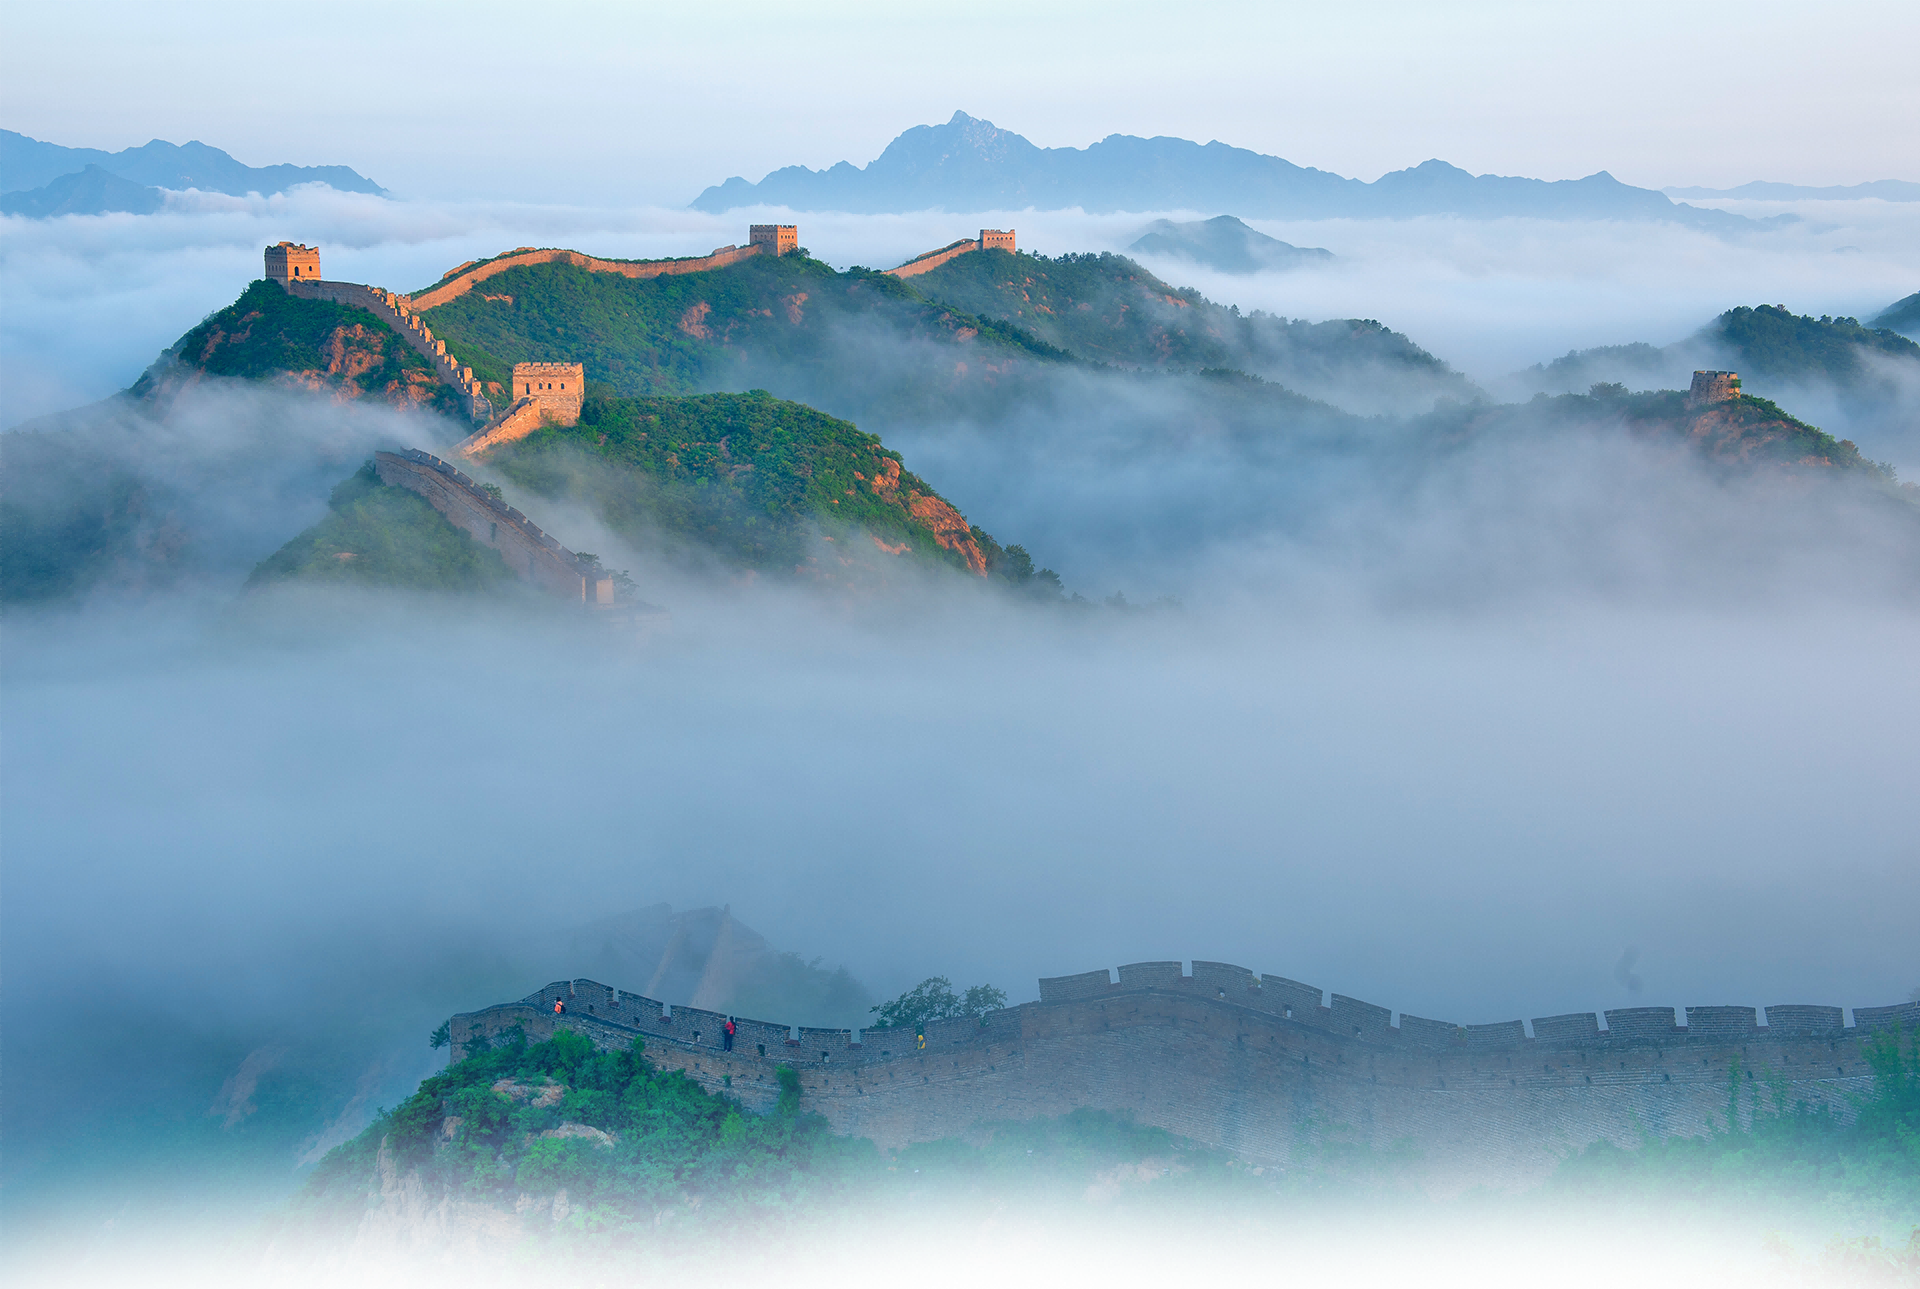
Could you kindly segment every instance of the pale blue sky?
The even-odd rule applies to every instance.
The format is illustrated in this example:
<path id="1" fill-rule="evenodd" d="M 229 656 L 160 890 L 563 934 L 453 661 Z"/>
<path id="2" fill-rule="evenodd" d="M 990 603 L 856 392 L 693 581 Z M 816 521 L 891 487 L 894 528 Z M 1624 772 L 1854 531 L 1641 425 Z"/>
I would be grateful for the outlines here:
<path id="1" fill-rule="evenodd" d="M 1046 145 L 1082 145 L 1112 132 L 1219 139 L 1365 179 L 1436 155 L 1475 171 L 1573 178 L 1602 168 L 1633 184 L 1735 184 L 1757 178 L 1819 184 L 1920 177 L 1920 82 L 1911 65 L 1920 41 L 1920 6 L 1904 0 L 1827 3 L 1405 3 L 1032 6 L 510 4 L 266 6 L 222 0 L 188 6 L 99 1 L 11 8 L 0 54 L 0 125 L 65 144 L 118 148 L 157 137 L 212 142 L 248 162 L 348 163 L 404 195 L 683 204 L 707 184 L 788 164 L 866 163 L 900 130 L 967 110 Z"/>

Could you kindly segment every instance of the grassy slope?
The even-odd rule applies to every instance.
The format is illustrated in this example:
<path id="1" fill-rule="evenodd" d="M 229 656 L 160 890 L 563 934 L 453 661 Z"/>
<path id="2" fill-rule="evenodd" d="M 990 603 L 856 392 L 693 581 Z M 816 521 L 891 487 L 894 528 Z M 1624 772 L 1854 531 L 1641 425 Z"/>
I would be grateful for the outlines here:
<path id="1" fill-rule="evenodd" d="M 430 591 L 470 591 L 502 587 L 516 580 L 497 552 L 474 541 L 415 493 L 380 483 L 370 462 L 332 491 L 329 514 L 260 564 L 247 581 L 250 588 L 295 581 Z"/>
<path id="2" fill-rule="evenodd" d="M 555 1224 L 533 1220 L 502 1281 L 519 1289 L 562 1289 L 579 1283 L 706 1285 L 880 1281 L 893 1272 L 958 1273 L 977 1249 L 1005 1254 L 1011 1241 L 1030 1241 L 1022 1274 L 1342 1283 L 1484 1277 L 1523 1282 L 1631 1267 L 1664 1277 L 1725 1256 L 1757 1257 L 1761 1230 L 1771 1225 L 1808 1244 L 1837 1233 L 1900 1236 L 1920 1218 L 1920 1065 L 1894 1041 L 1877 1052 L 1878 1090 L 1849 1125 L 1804 1107 L 1763 1110 L 1763 1093 L 1737 1081 L 1728 1088 L 1728 1117 L 1710 1136 L 1646 1141 L 1636 1152 L 1600 1143 L 1566 1159 L 1546 1185 L 1511 1198 L 1480 1190 L 1448 1205 L 1370 1183 L 1417 1180 L 1417 1158 L 1386 1158 L 1336 1146 L 1282 1174 L 1258 1175 L 1223 1155 L 1181 1147 L 1163 1133 L 1090 1111 L 913 1146 L 891 1160 L 805 1113 L 794 1081 L 771 1116 L 747 1114 L 675 1074 L 659 1075 L 639 1053 L 595 1053 L 579 1035 L 502 1048 L 456 1063 L 360 1139 L 327 1156 L 294 1200 L 233 1241 L 196 1284 L 245 1286 L 270 1242 L 287 1270 L 311 1266 L 348 1242 L 374 1191 L 380 1138 L 401 1172 L 417 1167 L 429 1192 L 512 1209 L 566 1191 L 573 1213 Z M 547 1108 L 492 1092 L 496 1080 L 563 1084 L 563 1100 Z M 577 1123 L 612 1133 L 612 1143 L 540 1133 Z M 1089 1197 L 1089 1184 L 1103 1179 L 1110 1198 Z M 440 1283 L 428 1267 L 414 1283 Z"/>
<path id="3" fill-rule="evenodd" d="M 811 408 L 757 392 L 686 397 L 590 398 L 577 428 L 552 427 L 490 453 L 488 462 L 516 483 L 542 495 L 585 495 L 614 529 L 637 541 L 697 543 L 739 567 L 771 571 L 805 566 L 816 531 L 843 540 L 859 529 L 924 561 L 965 568 L 965 555 L 938 543 L 933 528 L 911 513 L 913 496 L 939 500 L 928 484 L 902 468 L 900 455 L 883 448 L 877 438 Z M 968 533 L 991 572 L 1007 568 L 1003 551 L 977 527 Z"/>
<path id="4" fill-rule="evenodd" d="M 169 368 L 185 367 L 223 378 L 284 381 L 356 397 L 368 397 L 402 406 L 421 406 L 456 412 L 453 397 L 424 358 L 373 313 L 347 305 L 294 297 L 268 281 L 253 282 L 234 303 L 210 316 L 175 343 L 129 391 L 137 396 L 157 392 L 170 380 Z"/>

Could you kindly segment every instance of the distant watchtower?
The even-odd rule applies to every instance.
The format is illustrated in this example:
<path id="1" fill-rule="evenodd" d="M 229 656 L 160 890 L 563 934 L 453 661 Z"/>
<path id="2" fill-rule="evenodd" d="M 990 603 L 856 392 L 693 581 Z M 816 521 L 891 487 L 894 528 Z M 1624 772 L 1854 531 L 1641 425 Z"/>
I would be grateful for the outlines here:
<path id="1" fill-rule="evenodd" d="M 749 244 L 766 247 L 766 253 L 780 256 L 796 249 L 798 244 L 797 225 L 750 225 Z"/>
<path id="2" fill-rule="evenodd" d="M 1016 253 L 1016 245 L 1015 230 L 982 229 L 980 233 L 979 246 L 981 250 L 1001 249 L 1011 253 Z"/>
<path id="3" fill-rule="evenodd" d="M 1741 397 L 1740 377 L 1735 372 L 1695 370 L 1686 403 L 1690 407 L 1694 407 L 1735 400 Z"/>
<path id="4" fill-rule="evenodd" d="M 516 401 L 525 398 L 533 399 L 539 412 L 560 424 L 571 426 L 578 422 L 584 394 L 584 369 L 581 363 L 518 363 L 513 368 L 511 398 Z"/>
<path id="5" fill-rule="evenodd" d="M 321 278 L 319 248 L 282 241 L 265 249 L 265 278 L 284 284 L 293 280 L 316 280 Z"/>

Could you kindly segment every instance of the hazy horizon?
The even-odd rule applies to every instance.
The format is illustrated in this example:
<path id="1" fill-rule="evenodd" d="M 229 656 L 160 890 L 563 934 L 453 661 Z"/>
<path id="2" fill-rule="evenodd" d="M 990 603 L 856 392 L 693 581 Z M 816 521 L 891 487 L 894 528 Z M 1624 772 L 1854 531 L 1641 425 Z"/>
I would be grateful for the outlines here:
<path id="1" fill-rule="evenodd" d="M 1862 0 L 1818 10 L 1700 2 L 1684 12 L 1641 2 L 1598 14 L 1477 4 L 1440 10 L 1394 1 L 1332 11 L 1240 4 L 1210 8 L 1207 22 L 1173 23 L 1146 5 L 1103 6 L 1098 17 L 987 5 L 964 24 L 868 4 L 831 6 L 795 23 L 779 7 L 749 5 L 720 20 L 700 11 L 576 4 L 545 7 L 530 30 L 508 8 L 332 9 L 291 43 L 276 14 L 228 2 L 180 12 L 98 1 L 13 14 L 0 66 L 0 115 L 10 128 L 56 143 L 116 150 L 153 139 L 204 140 L 251 164 L 346 164 L 408 198 L 504 200 L 538 195 L 598 203 L 682 206 L 708 185 L 793 165 L 867 164 L 900 131 L 966 111 L 1046 146 L 1083 147 L 1114 132 L 1216 140 L 1365 180 L 1436 157 L 1472 171 L 1562 180 L 1607 170 L 1627 184 L 1729 187 L 1755 180 L 1824 185 L 1920 176 L 1907 122 L 1920 110 L 1901 52 L 1920 40 L 1920 17 L 1893 0 Z M 331 94 L 351 105 L 331 112 L 309 110 Z M 76 23 L 111 40 L 68 40 Z"/>

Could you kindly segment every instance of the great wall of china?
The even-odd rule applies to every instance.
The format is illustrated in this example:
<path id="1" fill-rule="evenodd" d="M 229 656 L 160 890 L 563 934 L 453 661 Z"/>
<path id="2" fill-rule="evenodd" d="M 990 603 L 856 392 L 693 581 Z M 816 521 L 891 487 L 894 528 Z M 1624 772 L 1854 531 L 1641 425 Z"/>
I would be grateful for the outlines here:
<path id="1" fill-rule="evenodd" d="M 398 452 L 379 451 L 374 458 L 376 472 L 384 483 L 414 491 L 481 544 L 497 551 L 516 575 L 546 591 L 598 608 L 611 608 L 616 602 L 613 578 L 567 548 L 450 464 L 426 452 L 409 449 Z"/>
<path id="2" fill-rule="evenodd" d="M 669 1005 L 589 980 L 559 981 L 521 1000 L 451 1018 L 452 1050 L 517 1029 L 533 1041 L 571 1030 L 610 1050 L 643 1039 L 651 1061 L 758 1111 L 774 1105 L 780 1065 L 798 1072 L 806 1105 L 841 1131 L 890 1147 L 962 1133 L 978 1122 L 1063 1114 L 1082 1107 L 1114 1111 L 1256 1162 L 1286 1167 L 1309 1158 L 1329 1134 L 1383 1151 L 1410 1148 L 1434 1191 L 1537 1182 L 1568 1152 L 1600 1139 L 1631 1147 L 1643 1134 L 1698 1134 L 1728 1111 L 1730 1086 L 1829 1107 L 1844 1116 L 1873 1083 L 1862 1045 L 1878 1031 L 1920 1027 L 1920 1002 L 1854 1009 L 1852 1026 L 1838 1006 L 1771 1005 L 1763 1026 L 1752 1007 L 1688 1007 L 1683 1027 L 1671 1007 L 1608 1010 L 1604 1031 L 1593 1012 L 1541 1018 L 1465 1026 L 1400 1014 L 1379 1006 L 1229 964 L 1144 962 L 1039 982 L 1039 1001 L 913 1030 L 812 1029 L 739 1019 L 732 1051 L 723 1047 L 721 1013 Z"/>

